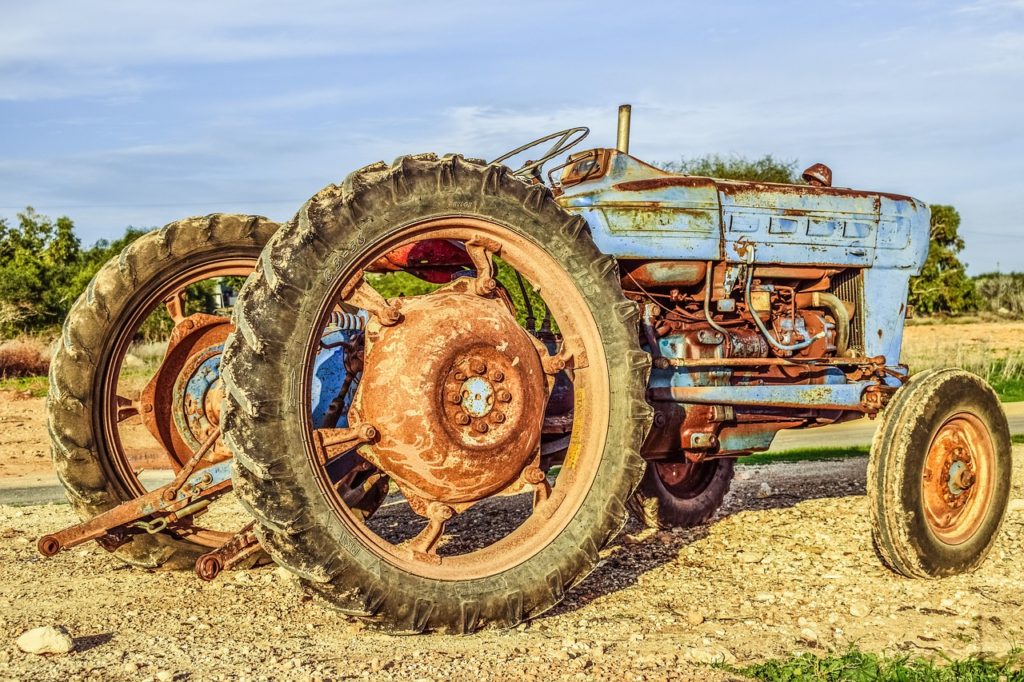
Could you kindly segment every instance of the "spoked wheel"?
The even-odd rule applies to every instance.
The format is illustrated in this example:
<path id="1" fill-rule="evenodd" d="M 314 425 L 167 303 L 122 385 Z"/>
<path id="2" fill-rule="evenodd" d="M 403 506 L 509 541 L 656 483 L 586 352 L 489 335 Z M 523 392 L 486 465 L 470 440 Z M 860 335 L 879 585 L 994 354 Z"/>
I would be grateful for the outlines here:
<path id="1" fill-rule="evenodd" d="M 721 505 L 729 489 L 733 476 L 735 459 L 708 459 L 702 462 L 678 461 L 649 461 L 645 474 L 638 489 L 627 506 L 637 519 L 649 527 L 665 529 L 694 527 L 709 520 Z"/>
<path id="2" fill-rule="evenodd" d="M 1009 500 L 1012 459 L 1009 431 L 1004 412 L 994 391 L 978 376 L 959 370 L 948 369 L 925 372 L 913 378 L 890 403 L 872 446 L 868 476 L 875 546 L 885 565 L 909 577 L 939 577 L 970 571 L 981 564 L 995 540 Z"/>
<path id="3" fill-rule="evenodd" d="M 77 513 L 84 521 L 169 482 L 205 441 L 218 437 L 221 394 L 219 376 L 220 355 L 231 325 L 226 315 L 195 311 L 229 303 L 214 289 L 228 281 L 241 282 L 254 268 L 262 248 L 278 225 L 256 216 L 213 215 L 178 221 L 136 240 L 100 270 L 70 311 L 51 365 L 48 414 L 53 456 L 59 476 Z M 223 543 L 246 522 L 212 507 L 198 515 L 166 529 L 138 526 L 115 552 L 127 562 L 151 568 L 191 566 L 198 555 Z M 231 456 L 219 440 L 201 465 L 206 466 Z M 146 343 L 144 333 L 157 340 Z"/>
<path id="4" fill-rule="evenodd" d="M 225 355 L 225 436 L 235 453 L 236 491 L 258 520 L 257 533 L 272 556 L 345 613 L 369 617 L 391 630 L 469 632 L 485 625 L 510 626 L 550 608 L 597 564 L 598 550 L 622 527 L 626 501 L 643 472 L 638 450 L 652 415 L 643 398 L 650 358 L 637 345 L 637 310 L 621 294 L 613 261 L 601 256 L 582 229 L 584 223 L 561 210 L 545 188 L 514 179 L 503 166 L 426 155 L 368 167 L 316 195 L 270 244 L 257 273 L 247 284 L 235 313 L 240 331 L 230 338 Z M 326 321 L 338 309 L 364 311 L 369 317 L 363 341 L 361 375 L 343 428 L 316 428 L 308 405 L 315 401 L 311 373 Z M 335 462 L 356 450 L 367 479 L 387 477 L 393 494 L 372 519 L 352 508 L 352 493 L 339 492 Z M 391 299 L 386 279 L 397 263 L 431 273 L 439 285 L 424 293 Z M 571 431 L 564 435 L 565 414 L 553 414 L 555 384 L 571 383 Z M 445 254 L 446 278 L 422 259 L 407 254 Z M 548 328 L 537 330 L 525 306 L 550 310 Z M 514 280 L 525 282 L 518 300 Z"/>

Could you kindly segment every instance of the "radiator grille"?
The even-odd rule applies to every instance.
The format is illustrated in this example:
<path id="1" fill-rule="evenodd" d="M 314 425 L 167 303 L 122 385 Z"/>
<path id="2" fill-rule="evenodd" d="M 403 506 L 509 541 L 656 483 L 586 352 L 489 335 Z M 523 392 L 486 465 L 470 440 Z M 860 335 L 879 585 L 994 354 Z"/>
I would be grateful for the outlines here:
<path id="1" fill-rule="evenodd" d="M 831 292 L 841 300 L 854 303 L 855 311 L 850 323 L 850 347 L 859 357 L 865 353 L 864 318 L 864 294 L 863 271 L 859 269 L 849 269 L 832 278 Z"/>

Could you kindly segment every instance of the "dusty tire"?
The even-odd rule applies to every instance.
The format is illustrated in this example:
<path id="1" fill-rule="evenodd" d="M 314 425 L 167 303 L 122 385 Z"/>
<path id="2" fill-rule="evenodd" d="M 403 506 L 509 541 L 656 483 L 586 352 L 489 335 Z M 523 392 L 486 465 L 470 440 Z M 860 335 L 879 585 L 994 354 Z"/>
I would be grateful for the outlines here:
<path id="1" fill-rule="evenodd" d="M 994 391 L 981 378 L 959 369 L 927 370 L 913 378 L 892 400 L 872 443 L 867 478 L 874 546 L 881 560 L 889 568 L 908 577 L 936 578 L 972 571 L 982 563 L 996 539 L 1009 500 L 1012 462 L 1010 435 L 1005 415 Z M 964 461 L 972 463 L 967 471 L 976 481 L 962 488 L 963 482 Z M 936 514 L 937 505 L 948 512 L 944 522 Z M 942 466 L 939 459 L 946 453 L 953 466 Z M 966 441 L 956 434 L 968 434 Z"/>
<path id="2" fill-rule="evenodd" d="M 507 168 L 453 156 L 422 155 L 369 166 L 349 175 L 342 185 L 327 187 L 311 199 L 271 241 L 254 276 L 246 283 L 235 311 L 236 330 L 225 351 L 225 436 L 235 454 L 235 491 L 257 520 L 259 541 L 277 561 L 302 577 L 308 586 L 346 614 L 365 617 L 390 630 L 406 632 L 441 631 L 465 633 L 487 626 L 509 627 L 551 608 L 596 566 L 599 550 L 620 530 L 626 516 L 625 503 L 642 475 L 643 461 L 637 453 L 653 417 L 644 397 L 650 359 L 638 346 L 636 306 L 622 297 L 615 261 L 599 253 L 584 228 L 584 221 L 561 210 L 544 187 L 530 186 L 511 176 Z M 568 525 L 528 559 L 497 574 L 463 580 L 440 580 L 405 570 L 370 550 L 340 519 L 319 486 L 303 444 L 301 386 L 298 369 L 305 356 L 308 330 L 314 325 L 329 283 L 368 247 L 424 219 L 453 215 L 493 220 L 542 246 L 571 276 L 602 339 L 610 388 L 608 426 L 595 480 Z"/>
<path id="3" fill-rule="evenodd" d="M 627 504 L 628 509 L 637 519 L 648 527 L 661 529 L 688 528 L 701 525 L 711 518 L 721 505 L 730 487 L 734 472 L 735 459 L 711 459 L 704 462 L 689 465 L 687 475 L 678 481 L 667 482 L 655 462 L 649 462 L 639 487 Z"/>
<path id="4" fill-rule="evenodd" d="M 177 221 L 135 240 L 121 254 L 102 267 L 68 313 L 52 359 L 47 406 L 51 451 L 57 473 L 73 509 L 85 521 L 134 497 L 109 463 L 111 455 L 97 412 L 102 409 L 102 379 L 111 361 L 113 342 L 154 291 L 185 268 L 230 256 L 255 259 L 278 225 L 261 217 L 216 214 Z M 138 535 L 114 552 L 129 564 L 150 568 L 190 567 L 205 548 L 165 533 Z"/>

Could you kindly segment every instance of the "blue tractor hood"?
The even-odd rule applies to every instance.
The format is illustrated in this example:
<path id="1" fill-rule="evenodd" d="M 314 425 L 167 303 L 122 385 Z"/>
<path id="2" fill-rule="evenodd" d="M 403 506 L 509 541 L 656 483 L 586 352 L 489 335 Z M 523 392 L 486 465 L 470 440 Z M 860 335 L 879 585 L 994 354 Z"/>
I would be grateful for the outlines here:
<path id="1" fill-rule="evenodd" d="M 744 262 L 752 250 L 755 263 L 770 264 L 893 268 L 918 273 L 928 253 L 929 210 L 926 204 L 908 196 L 831 187 L 736 181 L 668 173 L 614 149 L 596 149 L 574 155 L 561 174 L 559 203 L 568 210 L 582 215 L 590 226 L 596 244 L 603 252 L 622 258 L 690 260 Z"/>

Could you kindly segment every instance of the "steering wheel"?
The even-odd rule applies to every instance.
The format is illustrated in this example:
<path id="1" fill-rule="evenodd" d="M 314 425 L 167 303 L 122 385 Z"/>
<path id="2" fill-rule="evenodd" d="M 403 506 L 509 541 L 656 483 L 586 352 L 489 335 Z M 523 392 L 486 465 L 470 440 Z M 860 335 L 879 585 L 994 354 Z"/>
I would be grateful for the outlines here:
<path id="1" fill-rule="evenodd" d="M 589 134 L 589 129 L 585 127 L 576 127 L 553 133 L 527 143 L 493 160 L 492 163 L 500 163 L 517 155 L 527 150 L 540 145 L 551 140 L 557 140 L 543 155 L 536 160 L 530 160 L 517 170 L 513 171 L 514 176 L 540 176 L 540 169 L 546 162 L 562 154 L 578 144 Z"/>

